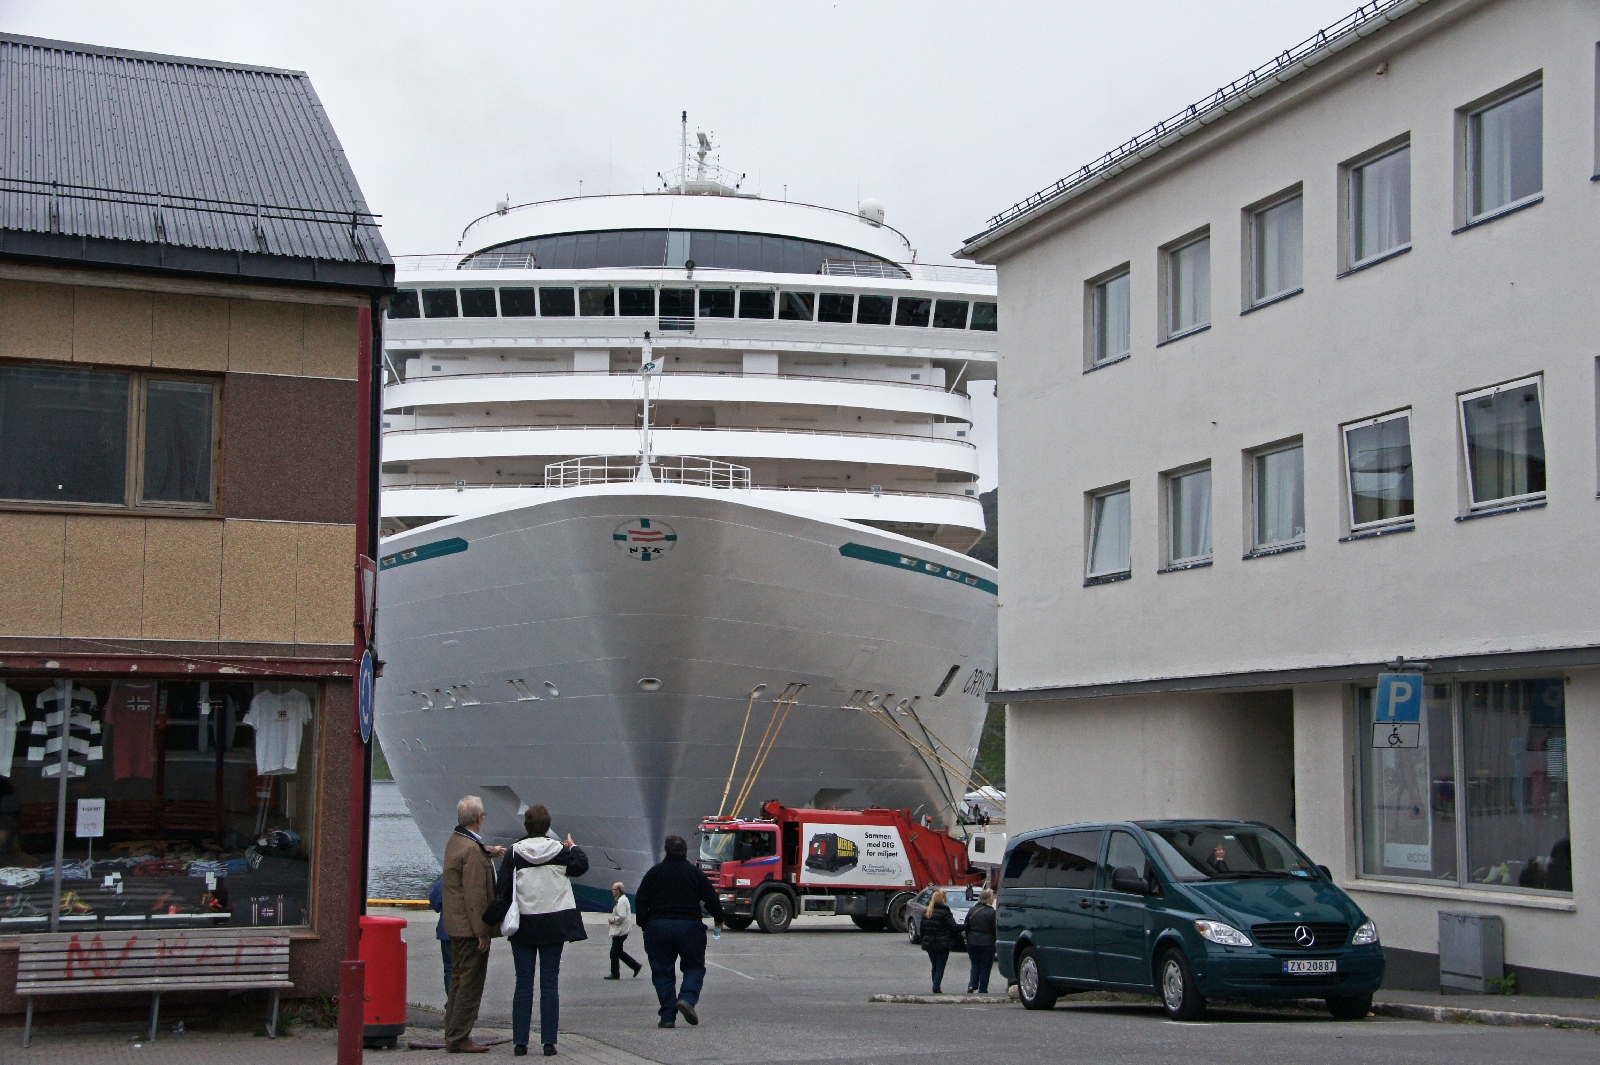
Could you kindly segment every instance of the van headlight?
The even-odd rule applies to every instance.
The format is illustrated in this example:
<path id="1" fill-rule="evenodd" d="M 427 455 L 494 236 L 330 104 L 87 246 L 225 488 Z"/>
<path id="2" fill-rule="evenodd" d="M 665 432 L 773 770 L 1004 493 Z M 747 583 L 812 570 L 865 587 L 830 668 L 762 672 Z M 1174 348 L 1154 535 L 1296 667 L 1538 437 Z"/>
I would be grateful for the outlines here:
<path id="1" fill-rule="evenodd" d="M 1352 939 L 1352 945 L 1374 945 L 1379 943 L 1379 936 L 1375 922 L 1369 919 L 1356 930 Z"/>
<path id="2" fill-rule="evenodd" d="M 1194 922 L 1197 930 L 1203 938 L 1211 942 L 1227 946 L 1250 947 L 1254 944 L 1247 935 L 1226 923 L 1204 920 L 1198 920 Z"/>

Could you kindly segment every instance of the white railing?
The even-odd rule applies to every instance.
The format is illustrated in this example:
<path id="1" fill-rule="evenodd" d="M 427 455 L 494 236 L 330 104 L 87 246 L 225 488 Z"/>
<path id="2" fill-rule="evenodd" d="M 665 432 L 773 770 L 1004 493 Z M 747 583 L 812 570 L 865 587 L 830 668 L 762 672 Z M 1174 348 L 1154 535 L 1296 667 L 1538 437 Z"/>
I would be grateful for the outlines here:
<path id="1" fill-rule="evenodd" d="M 762 379 L 891 386 L 945 392 L 950 391 L 944 384 L 899 381 L 867 377 L 848 377 L 818 374 L 793 374 L 735 370 L 721 371 L 684 371 L 664 369 L 661 378 L 726 378 L 730 377 L 758 380 Z M 491 373 L 454 373 L 413 377 L 397 383 L 406 384 L 473 379 L 514 379 L 534 377 L 625 377 L 636 381 L 639 376 L 638 370 L 622 371 L 598 370 L 527 370 L 513 372 Z M 958 395 L 967 396 L 965 392 L 953 392 Z"/>
<path id="2" fill-rule="evenodd" d="M 965 489 L 946 491 L 931 491 L 821 486 L 797 486 L 747 483 L 740 485 L 716 485 L 712 487 L 733 487 L 760 492 L 787 492 L 870 495 L 875 497 L 944 499 L 970 502 L 974 505 L 981 505 L 976 495 L 967 495 Z M 515 490 L 530 490 L 561 487 L 577 487 L 578 483 L 566 484 L 549 483 L 541 484 L 460 481 L 451 483 L 383 485 L 382 492 L 417 491 Z M 634 481 L 639 461 L 636 456 L 602 457 L 596 459 L 610 458 L 612 469 L 618 471 L 618 476 L 609 476 L 604 480 L 587 480 L 582 484 L 623 483 Z M 666 480 L 655 472 L 672 463 L 665 461 L 652 464 L 652 470 L 659 480 Z M 675 480 L 667 483 L 691 483 Z M 575 463 L 588 460 L 568 460 Z"/>
<path id="3" fill-rule="evenodd" d="M 996 272 L 993 267 L 911 263 L 883 264 L 852 260 L 827 260 L 819 275 L 897 279 L 905 277 L 925 282 L 973 284 L 991 287 L 996 286 Z M 539 269 L 532 255 L 527 253 L 459 252 L 393 256 L 397 275 L 458 270 Z M 696 266 L 696 272 L 751 273 L 734 269 Z M 619 267 L 606 269 L 660 270 L 664 267 Z M 798 279 L 817 275 L 794 275 Z"/>
<path id="4" fill-rule="evenodd" d="M 873 278 L 905 279 L 909 276 L 907 270 L 900 265 L 884 261 L 873 261 L 846 259 L 824 259 L 819 273 L 830 276 L 864 277 Z"/>
<path id="5" fill-rule="evenodd" d="M 822 436 L 827 437 L 889 439 L 952 445 L 973 449 L 977 446 L 970 440 L 929 435 L 841 430 L 787 428 L 781 427 L 672 425 L 651 427 L 653 433 L 670 435 L 689 432 L 747 433 Z M 501 432 L 638 431 L 638 426 L 629 424 L 525 424 L 521 425 L 461 425 L 388 430 L 384 436 L 393 437 L 427 434 Z"/>
<path id="6" fill-rule="evenodd" d="M 752 472 L 749 467 L 700 456 L 680 456 L 661 459 L 650 464 L 651 475 L 657 482 L 720 489 L 750 489 Z M 586 456 L 545 465 L 545 488 L 569 488 L 587 485 L 634 482 L 639 472 L 638 456 Z"/>

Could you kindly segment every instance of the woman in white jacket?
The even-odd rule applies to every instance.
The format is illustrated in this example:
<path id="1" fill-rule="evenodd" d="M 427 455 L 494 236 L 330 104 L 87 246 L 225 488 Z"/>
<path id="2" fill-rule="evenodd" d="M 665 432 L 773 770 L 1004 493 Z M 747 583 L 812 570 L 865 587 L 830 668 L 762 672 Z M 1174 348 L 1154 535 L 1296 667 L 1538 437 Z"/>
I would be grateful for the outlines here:
<path id="1" fill-rule="evenodd" d="M 503 860 L 497 875 L 497 898 L 510 899 L 517 914 L 517 927 L 509 936 L 517 978 L 512 1007 L 514 1055 L 526 1055 L 530 1033 L 534 976 L 537 968 L 539 978 L 541 1039 L 545 1056 L 555 1056 L 559 1018 L 559 970 L 563 944 L 588 938 L 569 881 L 588 872 L 589 860 L 568 835 L 564 844 L 549 836 L 551 816 L 543 804 L 531 806 L 523 816 L 527 837 L 513 845 Z"/>
<path id="2" fill-rule="evenodd" d="M 625 940 L 634 929 L 635 924 L 623 882 L 616 882 L 612 888 L 615 901 L 614 909 L 608 919 L 611 940 L 610 959 L 611 973 L 605 979 L 620 980 L 620 963 L 626 963 L 632 970 L 634 978 L 638 976 L 643 966 L 624 950 Z"/>

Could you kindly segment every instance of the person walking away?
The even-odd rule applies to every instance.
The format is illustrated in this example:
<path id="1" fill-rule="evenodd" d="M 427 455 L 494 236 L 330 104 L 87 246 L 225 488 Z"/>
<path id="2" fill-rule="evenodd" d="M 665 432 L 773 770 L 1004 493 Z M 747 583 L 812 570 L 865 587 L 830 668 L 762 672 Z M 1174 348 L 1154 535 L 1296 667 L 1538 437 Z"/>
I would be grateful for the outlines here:
<path id="1" fill-rule="evenodd" d="M 716 892 L 705 874 L 687 860 L 687 842 L 675 834 L 664 839 L 664 859 L 645 873 L 636 892 L 636 910 L 659 1004 L 659 1028 L 675 1028 L 675 1014 L 681 1014 L 692 1026 L 699 1023 L 696 1009 L 705 978 L 706 929 L 702 921 L 702 905 L 709 912 L 719 930 L 724 924 L 724 914 Z M 679 963 L 683 976 L 681 987 L 675 987 L 674 962 Z"/>
<path id="2" fill-rule="evenodd" d="M 429 905 L 432 910 L 440 915 L 436 924 L 435 935 L 440 944 L 443 966 L 443 983 L 447 997 L 450 989 L 452 966 L 452 941 L 444 929 L 443 906 L 443 875 L 441 874 L 436 880 L 429 893 Z"/>
<path id="3" fill-rule="evenodd" d="M 610 975 L 604 979 L 620 980 L 620 963 L 626 963 L 636 978 L 643 966 L 624 950 L 624 943 L 634 927 L 634 921 L 623 883 L 617 882 L 612 887 L 615 903 L 612 913 L 607 920 L 610 927 Z"/>
<path id="4" fill-rule="evenodd" d="M 457 803 L 458 826 L 453 831 L 445 848 L 442 894 L 442 917 L 446 933 L 451 937 L 452 973 L 445 1014 L 445 1040 L 448 1053 L 484 1053 L 489 1049 L 471 1040 L 483 992 L 491 938 L 498 936 L 500 931 L 484 924 L 483 915 L 495 897 L 495 871 L 492 859 L 504 853 L 504 848 L 486 846 L 480 837 L 485 811 L 480 797 L 467 795 Z"/>
<path id="5" fill-rule="evenodd" d="M 964 929 L 971 969 L 967 992 L 987 994 L 989 989 L 989 979 L 996 952 L 996 911 L 994 907 L 995 893 L 990 888 L 981 892 L 977 905 L 968 912 L 964 921 Z"/>
<path id="6" fill-rule="evenodd" d="M 590 861 L 568 834 L 564 843 L 550 836 L 551 816 L 545 805 L 535 804 L 524 813 L 526 837 L 513 845 L 500 867 L 496 885 L 498 898 L 511 898 L 518 914 L 516 930 L 509 935 L 516 975 L 512 1009 L 514 1056 L 526 1056 L 530 1034 L 534 976 L 539 975 L 541 1040 L 544 1056 L 555 1056 L 559 1019 L 559 969 L 564 944 L 588 939 L 570 881 L 587 873 Z"/>
<path id="7" fill-rule="evenodd" d="M 942 890 L 934 891 L 920 926 L 922 949 L 928 953 L 931 964 L 933 994 L 942 994 L 941 985 L 949 955 L 959 944 L 961 931 L 948 905 L 946 893 Z"/>

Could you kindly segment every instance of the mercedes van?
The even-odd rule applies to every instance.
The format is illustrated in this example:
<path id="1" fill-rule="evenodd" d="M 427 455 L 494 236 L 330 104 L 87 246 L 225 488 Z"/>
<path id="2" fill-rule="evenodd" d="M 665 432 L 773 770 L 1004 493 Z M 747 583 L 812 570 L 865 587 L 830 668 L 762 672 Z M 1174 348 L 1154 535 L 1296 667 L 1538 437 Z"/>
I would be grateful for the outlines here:
<path id="1" fill-rule="evenodd" d="M 1273 828 L 1259 822 L 1166 820 L 1075 825 L 1019 834 L 1007 849 L 997 907 L 997 956 L 1002 976 L 1018 985 L 1022 1002 L 1029 1009 L 1050 1009 L 1061 992 L 1111 990 L 1154 993 L 1172 1019 L 1191 1020 L 1204 1016 L 1208 1001 L 1323 998 L 1334 1018 L 1366 1018 L 1386 967 L 1376 926 L 1328 874 Z"/>

